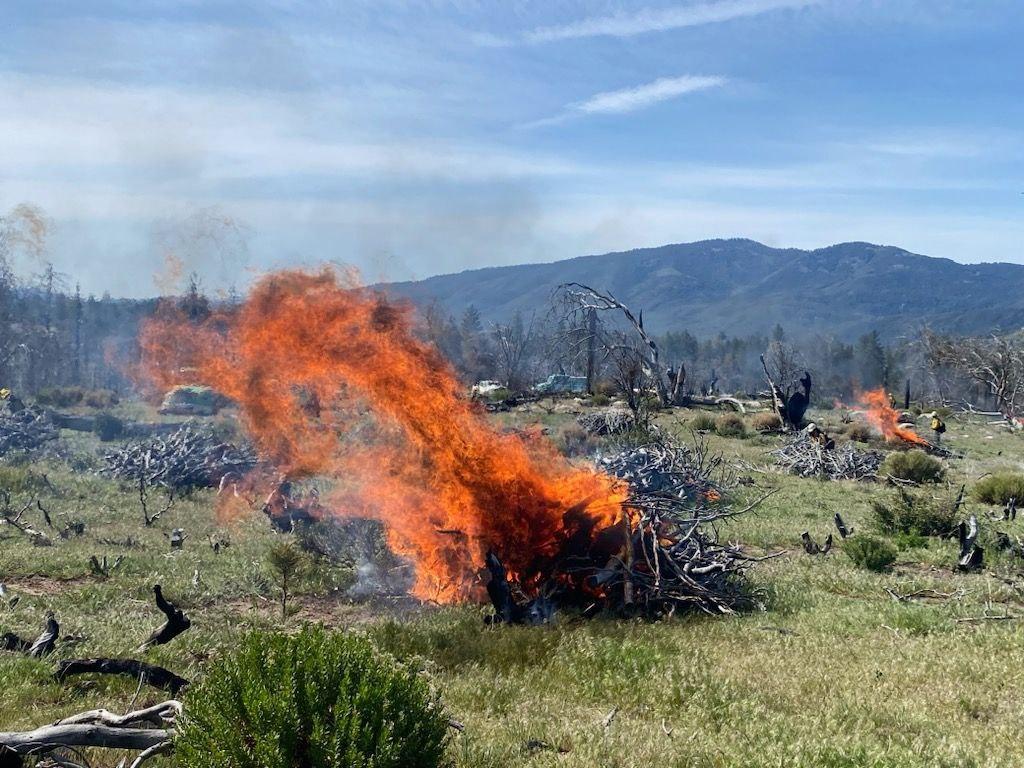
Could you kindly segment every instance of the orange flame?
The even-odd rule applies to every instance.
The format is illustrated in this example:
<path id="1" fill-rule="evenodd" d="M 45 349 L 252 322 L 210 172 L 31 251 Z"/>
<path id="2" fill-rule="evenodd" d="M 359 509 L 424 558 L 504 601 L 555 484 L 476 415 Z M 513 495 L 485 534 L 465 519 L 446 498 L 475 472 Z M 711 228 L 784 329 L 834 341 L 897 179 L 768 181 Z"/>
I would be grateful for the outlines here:
<path id="1" fill-rule="evenodd" d="M 416 567 L 415 596 L 446 602 L 481 596 L 478 575 L 488 547 L 498 550 L 509 571 L 526 584 L 537 585 L 564 555 L 584 553 L 619 516 L 626 495 L 613 478 L 572 466 L 547 442 L 498 433 L 467 398 L 451 367 L 432 346 L 414 336 L 412 309 L 356 285 L 354 278 L 327 269 L 315 274 L 289 270 L 262 278 L 241 307 L 215 314 L 197 325 L 170 307 L 164 307 L 141 328 L 142 370 L 150 383 L 164 388 L 187 380 L 207 384 L 233 399 L 257 448 L 290 477 L 327 476 L 333 483 L 323 503 L 339 516 L 376 518 L 384 523 L 392 550 L 411 559 Z"/>
<path id="2" fill-rule="evenodd" d="M 902 441 L 922 445 L 928 445 L 928 441 L 918 435 L 909 427 L 899 422 L 900 412 L 891 406 L 889 397 L 883 388 L 863 392 L 858 395 L 858 403 L 864 410 L 865 417 L 870 425 L 879 431 L 887 441 Z"/>

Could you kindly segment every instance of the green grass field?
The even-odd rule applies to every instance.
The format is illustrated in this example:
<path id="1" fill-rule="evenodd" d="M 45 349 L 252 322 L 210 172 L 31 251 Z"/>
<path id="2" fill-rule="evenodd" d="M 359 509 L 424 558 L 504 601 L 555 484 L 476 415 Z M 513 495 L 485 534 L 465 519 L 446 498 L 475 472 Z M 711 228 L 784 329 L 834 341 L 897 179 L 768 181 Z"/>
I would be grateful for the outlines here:
<path id="1" fill-rule="evenodd" d="M 162 620 L 149 593 L 155 582 L 191 616 L 193 628 L 169 644 L 149 650 L 144 657 L 192 679 L 250 628 L 295 627 L 308 620 L 368 635 L 381 647 L 423 669 L 463 729 L 450 743 L 456 766 L 1015 766 L 1024 763 L 1020 725 L 1024 712 L 1024 562 L 989 549 L 984 573 L 955 573 L 956 544 L 947 540 L 910 541 L 888 573 L 861 571 L 845 556 L 840 542 L 828 556 L 808 557 L 799 544 L 803 529 L 823 540 L 837 511 L 861 534 L 872 531 L 870 502 L 896 493 L 883 483 L 825 482 L 780 475 L 768 465 L 778 437 L 708 438 L 750 485 L 738 485 L 735 502 L 741 505 L 773 488 L 777 491 L 754 512 L 723 527 L 720 533 L 756 554 L 786 553 L 756 567 L 751 578 L 765 596 L 766 611 L 734 617 L 683 616 L 660 622 L 562 619 L 552 627 L 485 627 L 482 607 L 410 606 L 406 601 L 354 604 L 344 596 L 353 574 L 345 568 L 311 567 L 284 622 L 266 554 L 275 536 L 261 515 L 229 524 L 217 522 L 211 491 L 180 502 L 152 527 L 144 527 L 136 493 L 93 474 L 88 456 L 100 446 L 80 434 L 72 441 L 80 461 L 0 468 L 0 487 L 11 487 L 16 499 L 38 494 L 50 510 L 85 521 L 85 535 L 39 548 L 10 526 L 0 527 L 0 580 L 19 601 L 13 609 L 0 603 L 0 630 L 35 637 L 52 609 L 63 627 L 55 658 L 135 655 L 135 649 Z M 53 661 L 0 652 L 0 731 L 28 728 L 99 705 L 117 711 L 166 698 L 127 679 L 77 678 L 60 685 L 51 680 Z M 947 481 L 932 492 L 949 495 L 996 470 L 1022 471 L 1023 438 L 977 420 L 951 419 L 945 444 L 963 458 L 946 459 Z M 556 438 L 571 414 L 521 412 L 497 417 L 514 426 L 542 422 Z M 978 514 L 984 528 L 1024 536 L 1024 523 L 990 523 L 987 508 L 968 498 L 966 513 Z M 123 562 L 106 577 L 90 573 L 91 555 Z M 659 418 L 666 429 L 682 429 L 694 413 L 683 410 Z M 183 551 L 171 552 L 166 535 L 177 526 L 190 534 Z M 928 589 L 945 596 L 897 602 L 886 589 L 902 594 Z M 213 535 L 229 536 L 231 545 L 217 555 L 207 541 Z M 819 423 L 838 424 L 838 413 L 814 414 Z M 115 765 L 120 756 L 97 757 L 95 765 Z M 173 758 L 160 758 L 152 765 L 173 765 Z"/>

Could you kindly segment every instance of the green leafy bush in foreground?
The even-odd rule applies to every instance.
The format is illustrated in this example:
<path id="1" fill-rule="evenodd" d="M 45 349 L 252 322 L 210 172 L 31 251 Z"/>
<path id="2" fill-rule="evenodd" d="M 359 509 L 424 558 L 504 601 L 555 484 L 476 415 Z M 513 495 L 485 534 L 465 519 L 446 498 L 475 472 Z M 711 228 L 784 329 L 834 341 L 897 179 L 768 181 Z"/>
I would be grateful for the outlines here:
<path id="1" fill-rule="evenodd" d="M 176 745 L 176 763 L 183 768 L 295 768 L 435 768 L 444 764 L 448 722 L 443 710 L 423 679 L 377 651 L 363 638 L 307 627 L 295 636 L 259 632 L 248 635 L 234 652 L 213 663 L 204 678 L 189 691 Z"/>
<path id="2" fill-rule="evenodd" d="M 1011 498 L 1015 498 L 1020 506 L 1024 506 L 1024 475 L 1013 473 L 997 473 L 981 479 L 975 486 L 973 492 L 976 498 L 983 503 L 997 505 L 1006 505 Z"/>
<path id="3" fill-rule="evenodd" d="M 861 568 L 872 571 L 879 572 L 886 570 L 895 562 L 897 555 L 897 550 L 889 543 L 881 539 L 864 535 L 858 535 L 845 541 L 843 545 L 844 551 L 854 564 Z"/>

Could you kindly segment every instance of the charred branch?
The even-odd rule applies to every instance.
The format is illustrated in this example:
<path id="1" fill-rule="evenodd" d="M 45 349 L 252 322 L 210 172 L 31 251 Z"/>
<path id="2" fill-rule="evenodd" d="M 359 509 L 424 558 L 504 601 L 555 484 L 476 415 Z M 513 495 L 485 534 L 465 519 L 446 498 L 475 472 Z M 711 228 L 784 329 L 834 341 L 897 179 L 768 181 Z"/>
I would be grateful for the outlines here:
<path id="1" fill-rule="evenodd" d="M 133 659 L 113 658 L 87 658 L 63 660 L 59 662 L 53 677 L 58 681 L 62 681 L 69 677 L 87 674 L 123 675 L 138 680 L 176 696 L 189 685 L 189 681 L 165 668 Z"/>
<path id="2" fill-rule="evenodd" d="M 138 651 L 142 652 L 155 645 L 166 644 L 191 627 L 191 622 L 181 610 L 163 596 L 161 587 L 158 583 L 153 588 L 157 608 L 167 617 L 165 623 L 151 634 L 147 641 L 141 645 Z"/>

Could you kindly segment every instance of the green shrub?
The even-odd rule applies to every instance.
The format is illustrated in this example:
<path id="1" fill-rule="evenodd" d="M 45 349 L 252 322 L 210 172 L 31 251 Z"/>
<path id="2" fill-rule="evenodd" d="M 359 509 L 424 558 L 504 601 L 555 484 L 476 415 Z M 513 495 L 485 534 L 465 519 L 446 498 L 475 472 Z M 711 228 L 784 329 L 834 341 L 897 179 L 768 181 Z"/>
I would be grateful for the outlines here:
<path id="1" fill-rule="evenodd" d="M 48 485 L 45 477 L 32 471 L 31 466 L 0 466 L 0 488 L 13 494 L 28 493 L 35 493 L 47 489 Z"/>
<path id="2" fill-rule="evenodd" d="M 699 432 L 710 432 L 715 430 L 716 424 L 714 417 L 707 413 L 698 413 L 687 423 L 691 430 Z"/>
<path id="3" fill-rule="evenodd" d="M 83 405 L 94 408 L 109 408 L 118 404 L 119 398 L 113 391 L 101 389 L 91 389 L 75 386 L 66 386 L 62 387 L 50 387 L 40 390 L 35 397 L 35 401 L 40 405 L 62 408 Z"/>
<path id="4" fill-rule="evenodd" d="M 41 389 L 35 397 L 36 404 L 56 407 L 72 407 L 80 404 L 84 396 L 84 390 L 80 387 L 49 387 Z"/>
<path id="5" fill-rule="evenodd" d="M 296 765 L 323 768 L 435 768 L 444 764 L 448 725 L 446 714 L 421 677 L 379 653 L 363 638 L 307 627 L 295 635 L 253 632 L 232 653 L 212 663 L 204 677 L 188 693 L 176 743 L 176 764 L 184 768 L 291 768 Z"/>
<path id="6" fill-rule="evenodd" d="M 746 435 L 746 425 L 742 417 L 734 413 L 728 413 L 720 415 L 715 422 L 715 430 L 720 436 L 727 437 L 742 437 Z"/>
<path id="7" fill-rule="evenodd" d="M 101 441 L 107 442 L 118 439 L 124 434 L 124 424 L 121 419 L 108 413 L 101 413 L 96 415 L 93 427 L 93 432 L 98 436 Z"/>
<path id="8" fill-rule="evenodd" d="M 944 478 L 945 471 L 940 461 L 920 450 L 911 450 L 909 451 L 891 453 L 883 463 L 880 472 L 899 479 L 920 483 L 937 482 Z"/>
<path id="9" fill-rule="evenodd" d="M 113 391 L 100 389 L 94 390 L 87 390 L 84 395 L 83 400 L 84 405 L 91 408 L 110 408 L 119 404 L 120 400 L 117 394 Z"/>
<path id="10" fill-rule="evenodd" d="M 899 551 L 904 551 L 919 548 L 927 548 L 929 539 L 922 535 L 915 533 L 898 533 L 893 538 L 893 543 Z"/>
<path id="11" fill-rule="evenodd" d="M 578 425 L 568 425 L 560 431 L 558 442 L 561 452 L 568 457 L 574 457 L 590 455 L 596 451 L 598 443 L 597 439 L 592 436 L 582 427 Z"/>
<path id="12" fill-rule="evenodd" d="M 590 397 L 589 405 L 600 407 L 608 406 L 611 402 L 611 398 L 607 395 L 602 393 L 596 393 Z"/>
<path id="13" fill-rule="evenodd" d="M 851 440 L 865 443 L 870 441 L 875 437 L 875 433 L 868 424 L 861 422 L 855 422 L 849 425 L 846 434 Z"/>
<path id="14" fill-rule="evenodd" d="M 772 432 L 781 430 L 781 422 L 777 414 L 769 412 L 762 412 L 754 415 L 751 420 L 751 425 L 753 429 L 759 432 Z"/>
<path id="15" fill-rule="evenodd" d="M 895 561 L 897 556 L 897 550 L 887 541 L 867 535 L 859 535 L 846 540 L 843 545 L 844 552 L 857 567 L 876 572 L 887 570 Z"/>
<path id="16" fill-rule="evenodd" d="M 1002 506 L 1008 503 L 1011 498 L 1017 499 L 1018 503 L 1024 505 L 1024 475 L 1013 473 L 1005 472 L 991 475 L 984 478 L 977 483 L 973 490 L 973 495 L 982 503 Z"/>
<path id="17" fill-rule="evenodd" d="M 954 509 L 955 502 L 947 498 L 936 499 L 923 494 L 913 495 L 901 490 L 892 502 L 874 500 L 871 504 L 875 526 L 881 532 L 887 534 L 911 534 L 921 536 L 951 536 L 959 521 Z"/>

